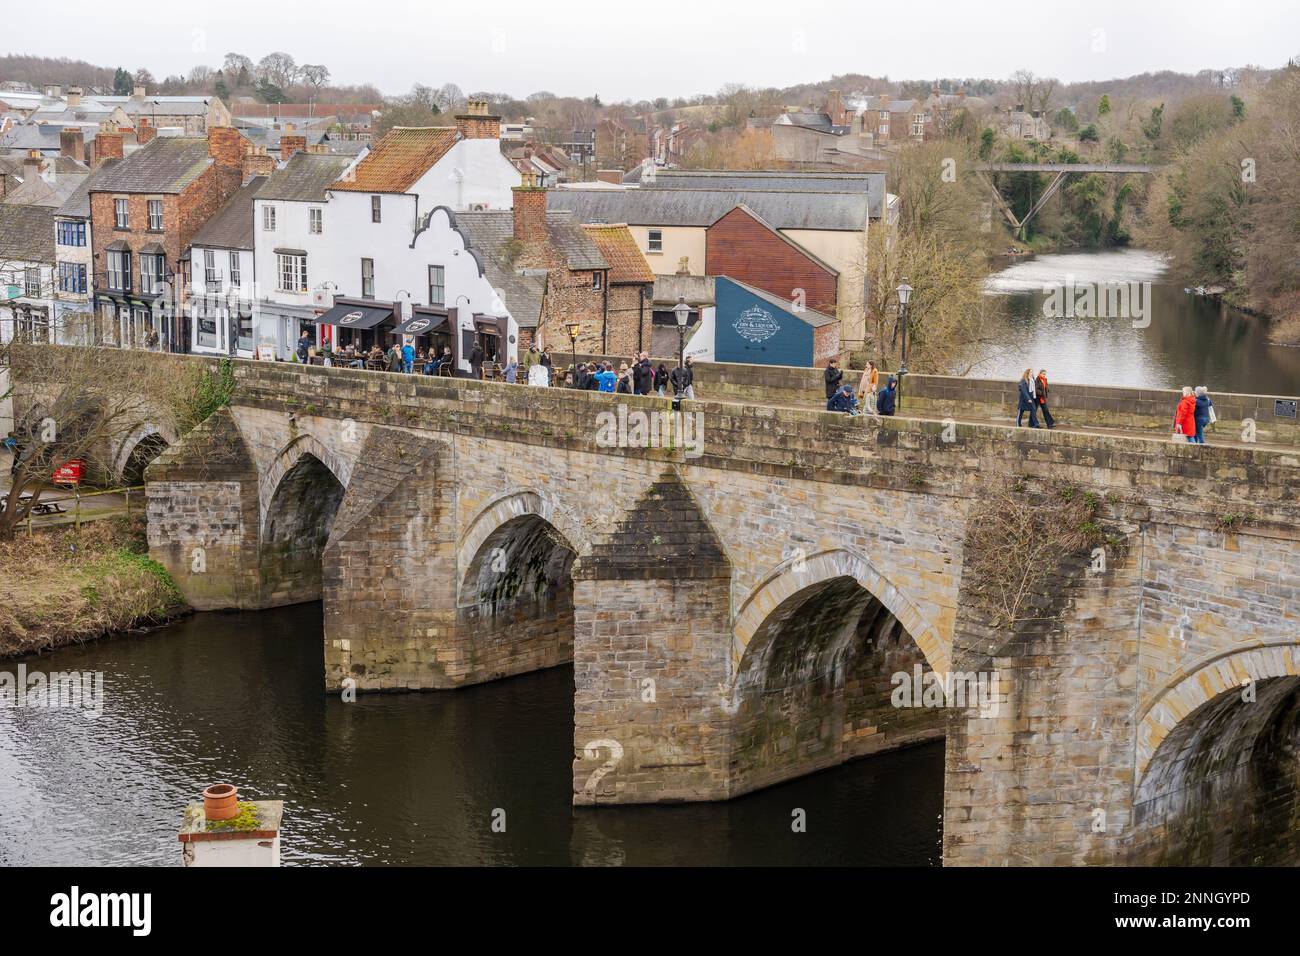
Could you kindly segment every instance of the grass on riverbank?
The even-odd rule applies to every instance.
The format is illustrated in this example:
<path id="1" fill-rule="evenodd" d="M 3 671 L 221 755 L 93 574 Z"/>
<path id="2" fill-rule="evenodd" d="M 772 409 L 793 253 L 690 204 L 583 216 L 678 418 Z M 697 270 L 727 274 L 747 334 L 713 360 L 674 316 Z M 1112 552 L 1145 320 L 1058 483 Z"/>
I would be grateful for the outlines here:
<path id="1" fill-rule="evenodd" d="M 21 533 L 13 542 L 0 543 L 0 659 L 30 654 L 60 646 L 91 640 L 116 631 L 156 623 L 184 609 L 184 600 L 164 569 L 147 557 L 144 516 L 118 517 L 85 523 L 79 533 L 67 526 L 38 531 L 30 538 Z"/>

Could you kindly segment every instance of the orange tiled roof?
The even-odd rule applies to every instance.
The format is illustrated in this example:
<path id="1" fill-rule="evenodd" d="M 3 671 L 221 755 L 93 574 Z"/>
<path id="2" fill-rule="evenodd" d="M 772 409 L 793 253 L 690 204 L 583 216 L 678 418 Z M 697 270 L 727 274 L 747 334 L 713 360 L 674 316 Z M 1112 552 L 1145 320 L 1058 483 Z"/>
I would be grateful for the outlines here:
<path id="1" fill-rule="evenodd" d="M 628 226 L 624 224 L 584 224 L 583 228 L 594 242 L 605 260 L 609 263 L 609 281 L 623 283 L 653 282 L 655 277 Z"/>
<path id="2" fill-rule="evenodd" d="M 457 142 L 458 132 L 454 127 L 429 127 L 417 128 L 395 127 L 374 144 L 369 153 L 349 174 L 330 187 L 335 190 L 387 193 L 404 193 Z"/>

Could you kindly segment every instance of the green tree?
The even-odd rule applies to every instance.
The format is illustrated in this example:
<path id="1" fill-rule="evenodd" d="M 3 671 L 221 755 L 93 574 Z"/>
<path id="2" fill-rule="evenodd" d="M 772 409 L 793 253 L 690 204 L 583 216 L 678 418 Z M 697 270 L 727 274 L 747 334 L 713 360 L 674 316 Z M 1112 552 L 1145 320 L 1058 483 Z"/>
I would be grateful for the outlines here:
<path id="1" fill-rule="evenodd" d="M 264 103 L 283 103 L 288 102 L 288 98 L 281 87 L 267 80 L 263 80 L 257 85 L 255 96 Z"/>
<path id="2" fill-rule="evenodd" d="M 1053 125 L 1062 130 L 1068 132 L 1076 132 L 1078 129 L 1078 121 L 1074 112 L 1067 108 L 1062 108 L 1055 116 L 1053 120 Z"/>
<path id="3" fill-rule="evenodd" d="M 996 135 L 994 130 L 990 127 L 985 127 L 980 134 L 980 144 L 978 150 L 978 155 L 981 160 L 987 160 L 991 157 L 995 143 Z"/>
<path id="4" fill-rule="evenodd" d="M 113 87 L 115 95 L 130 95 L 133 91 L 133 78 L 131 74 L 123 68 L 118 67 L 115 72 L 114 76 Z"/>
<path id="5" fill-rule="evenodd" d="M 1090 124 L 1081 129 L 1078 134 L 1078 138 L 1080 142 L 1099 142 L 1100 137 L 1096 125 Z"/>
<path id="6" fill-rule="evenodd" d="M 1142 131 L 1144 136 L 1150 141 L 1154 143 L 1160 139 L 1163 125 L 1163 121 L 1164 103 L 1152 108 L 1149 119 L 1142 123 Z"/>
<path id="7" fill-rule="evenodd" d="M 1111 106 L 1108 95 L 1102 95 L 1099 102 L 1098 109 L 1098 116 L 1103 116 L 1109 114 L 1111 111 Z"/>

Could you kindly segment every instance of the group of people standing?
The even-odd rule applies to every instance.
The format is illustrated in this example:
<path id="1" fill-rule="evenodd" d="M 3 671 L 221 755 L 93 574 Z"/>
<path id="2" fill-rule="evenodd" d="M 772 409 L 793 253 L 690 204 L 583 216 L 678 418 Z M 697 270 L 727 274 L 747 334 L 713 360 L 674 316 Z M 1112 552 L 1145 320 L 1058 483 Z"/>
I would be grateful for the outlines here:
<path id="1" fill-rule="evenodd" d="M 852 416 L 863 410 L 875 415 L 890 416 L 895 414 L 897 406 L 897 379 L 891 375 L 887 377 L 884 389 L 879 389 L 880 372 L 874 363 L 869 361 L 860 379 L 856 396 L 851 384 L 843 382 L 844 372 L 840 369 L 838 358 L 832 357 L 828 362 L 824 375 L 825 391 L 828 411 L 846 412 Z"/>
<path id="2" fill-rule="evenodd" d="M 1031 368 L 1026 368 L 1023 373 L 1018 384 L 1018 404 L 1017 427 L 1023 427 L 1024 414 L 1028 413 L 1030 428 L 1039 428 L 1037 413 L 1041 411 L 1045 427 L 1051 429 L 1055 427 L 1055 421 L 1051 413 L 1048 400 L 1049 386 L 1045 369 L 1040 369 L 1036 378 Z"/>
<path id="3" fill-rule="evenodd" d="M 1187 443 L 1205 444 L 1204 431 L 1207 426 L 1217 421 L 1217 416 L 1205 386 L 1198 386 L 1194 389 L 1185 385 L 1174 416 L 1174 439 L 1184 435 Z"/>
<path id="4" fill-rule="evenodd" d="M 630 364 L 622 362 L 616 372 L 612 362 L 579 363 L 565 375 L 564 385 L 571 388 L 612 393 L 667 396 L 667 390 L 671 385 L 674 397 L 694 399 L 694 369 L 692 360 L 687 358 L 684 364 L 669 371 L 663 362 L 655 366 L 650 360 L 647 352 L 642 351 Z"/>

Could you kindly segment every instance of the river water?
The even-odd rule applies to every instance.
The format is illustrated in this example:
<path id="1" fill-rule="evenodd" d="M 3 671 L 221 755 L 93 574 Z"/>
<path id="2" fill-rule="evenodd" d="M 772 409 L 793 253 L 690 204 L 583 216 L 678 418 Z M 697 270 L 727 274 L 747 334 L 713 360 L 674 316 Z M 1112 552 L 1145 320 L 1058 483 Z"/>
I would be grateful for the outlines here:
<path id="1" fill-rule="evenodd" d="M 323 693 L 322 618 L 318 603 L 262 612 L 199 614 L 152 633 L 122 636 L 25 660 L 28 670 L 104 672 L 104 714 L 93 720 L 72 710 L 0 710 L 0 865 L 180 864 L 177 830 L 184 805 L 212 782 L 234 782 L 245 798 L 286 800 L 282 848 L 284 864 L 577 865 L 813 864 L 937 865 L 940 858 L 943 744 L 928 745 L 866 759 L 726 803 L 660 807 L 572 808 L 573 675 L 566 667 L 456 691 L 359 697 L 354 704 Z M 793 809 L 807 811 L 807 832 L 791 832 Z M 506 833 L 493 833 L 490 824 L 494 809 L 505 809 Z"/>
<path id="2" fill-rule="evenodd" d="M 1212 392 L 1243 392 L 1295 396 L 1300 390 L 1300 349 L 1268 344 L 1266 321 L 1240 312 L 1215 299 L 1191 295 L 1165 279 L 1165 263 L 1157 253 L 1135 249 L 1042 255 L 1019 260 L 990 278 L 988 293 L 1007 297 L 1007 315 L 967 357 L 972 375 L 1016 380 L 1026 367 L 1047 369 L 1050 381 L 1167 389 L 1204 384 Z M 1110 317 L 1044 316 L 1045 286 L 1056 288 L 1072 280 L 1076 289 L 1084 284 L 1138 283 L 1145 304 L 1149 288 L 1149 314 Z"/>

